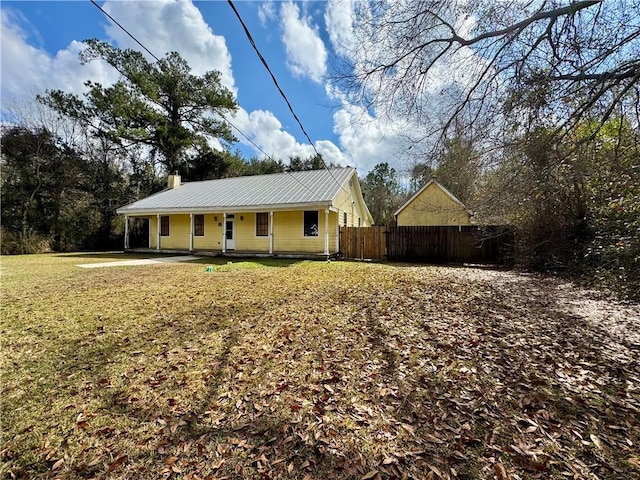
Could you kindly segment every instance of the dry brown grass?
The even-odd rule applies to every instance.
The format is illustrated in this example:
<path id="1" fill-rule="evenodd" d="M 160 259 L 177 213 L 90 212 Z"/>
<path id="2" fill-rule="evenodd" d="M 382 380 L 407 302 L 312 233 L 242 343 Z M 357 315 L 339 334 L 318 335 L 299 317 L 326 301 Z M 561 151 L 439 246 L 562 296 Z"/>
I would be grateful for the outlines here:
<path id="1" fill-rule="evenodd" d="M 213 273 L 205 273 L 206 262 L 83 270 L 74 264 L 123 257 L 118 254 L 93 255 L 44 255 L 2 258 L 2 428 L 0 476 L 7 478 L 461 478 L 633 478 L 640 474 L 640 378 L 638 362 L 640 315 L 637 307 L 619 305 L 549 279 L 486 270 L 400 265 L 274 261 L 217 261 Z"/>

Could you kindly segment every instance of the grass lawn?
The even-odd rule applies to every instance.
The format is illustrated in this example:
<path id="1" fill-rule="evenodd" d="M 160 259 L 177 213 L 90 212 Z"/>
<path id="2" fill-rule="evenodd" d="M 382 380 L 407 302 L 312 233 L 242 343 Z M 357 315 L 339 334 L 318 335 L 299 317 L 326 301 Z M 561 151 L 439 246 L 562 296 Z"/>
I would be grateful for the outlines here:
<path id="1" fill-rule="evenodd" d="M 144 266 L 80 269 L 75 264 L 134 258 L 120 254 L 62 254 L 1 257 L 1 478 L 177 478 L 190 479 L 355 478 L 631 479 L 640 477 L 640 309 L 636 306 L 618 304 L 549 278 L 478 269 L 337 262 L 213 260 Z"/>

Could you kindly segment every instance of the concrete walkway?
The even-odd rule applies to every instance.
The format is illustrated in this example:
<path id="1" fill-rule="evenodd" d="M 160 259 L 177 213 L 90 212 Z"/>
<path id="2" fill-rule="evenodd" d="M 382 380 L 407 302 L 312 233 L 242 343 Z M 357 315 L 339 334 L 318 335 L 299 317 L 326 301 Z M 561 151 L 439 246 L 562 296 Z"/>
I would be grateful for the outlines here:
<path id="1" fill-rule="evenodd" d="M 196 260 L 200 259 L 203 257 L 193 256 L 174 256 L 172 257 L 127 260 L 98 263 L 82 264 L 77 265 L 78 267 L 85 268 L 99 268 L 106 267 L 129 266 L 150 265 L 164 263 L 172 263 Z"/>

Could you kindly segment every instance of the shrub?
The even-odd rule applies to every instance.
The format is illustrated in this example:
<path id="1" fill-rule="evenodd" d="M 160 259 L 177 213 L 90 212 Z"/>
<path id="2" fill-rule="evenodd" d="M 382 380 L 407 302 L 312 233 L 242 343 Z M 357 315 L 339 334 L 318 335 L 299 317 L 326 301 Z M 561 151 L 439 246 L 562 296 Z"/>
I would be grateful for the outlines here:
<path id="1" fill-rule="evenodd" d="M 0 251 L 3 255 L 20 254 L 46 253 L 52 251 L 50 239 L 33 231 L 29 231 L 24 235 L 20 232 L 16 232 L 8 231 L 4 229 L 0 229 Z"/>

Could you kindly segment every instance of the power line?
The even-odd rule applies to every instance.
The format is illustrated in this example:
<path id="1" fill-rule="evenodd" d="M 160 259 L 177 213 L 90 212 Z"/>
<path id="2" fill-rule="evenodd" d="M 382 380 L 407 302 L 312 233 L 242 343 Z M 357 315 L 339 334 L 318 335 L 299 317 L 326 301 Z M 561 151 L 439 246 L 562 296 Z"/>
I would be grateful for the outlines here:
<path id="1" fill-rule="evenodd" d="M 299 118 L 295 112 L 289 100 L 279 84 L 275 76 L 269 66 L 266 60 L 259 50 L 249 30 L 232 1 L 233 0 L 227 0 L 238 19 L 251 45 L 262 63 L 271 77 L 272 80 L 280 94 L 283 98 L 294 118 L 300 127 L 303 133 L 327 171 L 338 186 L 347 193 L 350 193 L 337 180 L 331 171 L 327 166 L 324 160 L 311 139 Z"/>
<path id="2" fill-rule="evenodd" d="M 258 145 L 250 138 L 245 134 L 222 114 L 220 114 L 224 120 L 236 130 L 247 140 L 260 151 L 268 158 L 275 162 L 276 160 Z M 291 172 L 285 170 L 288 174 L 313 195 L 317 197 L 321 197 L 318 193 L 313 191 L 300 180 Z"/>
<path id="3" fill-rule="evenodd" d="M 157 61 L 160 61 L 158 57 L 156 56 L 143 44 L 132 34 L 100 6 L 99 6 L 95 0 L 90 0 L 92 4 L 102 12 L 106 16 L 112 21 L 122 30 L 138 44 L 142 48 Z"/>
<path id="4" fill-rule="evenodd" d="M 148 48 L 106 11 L 94 0 L 90 0 L 93 5 L 112 21 L 125 33 L 158 62 L 161 60 L 152 52 Z M 267 153 L 221 113 L 217 112 L 223 119 L 225 121 L 260 151 L 270 159 L 275 162 L 272 156 Z M 320 198 L 320 195 L 312 190 L 298 179 L 291 171 L 285 171 L 293 178 L 313 195 Z M 321 161 L 323 160 L 312 143 L 313 148 L 320 157 Z"/>

